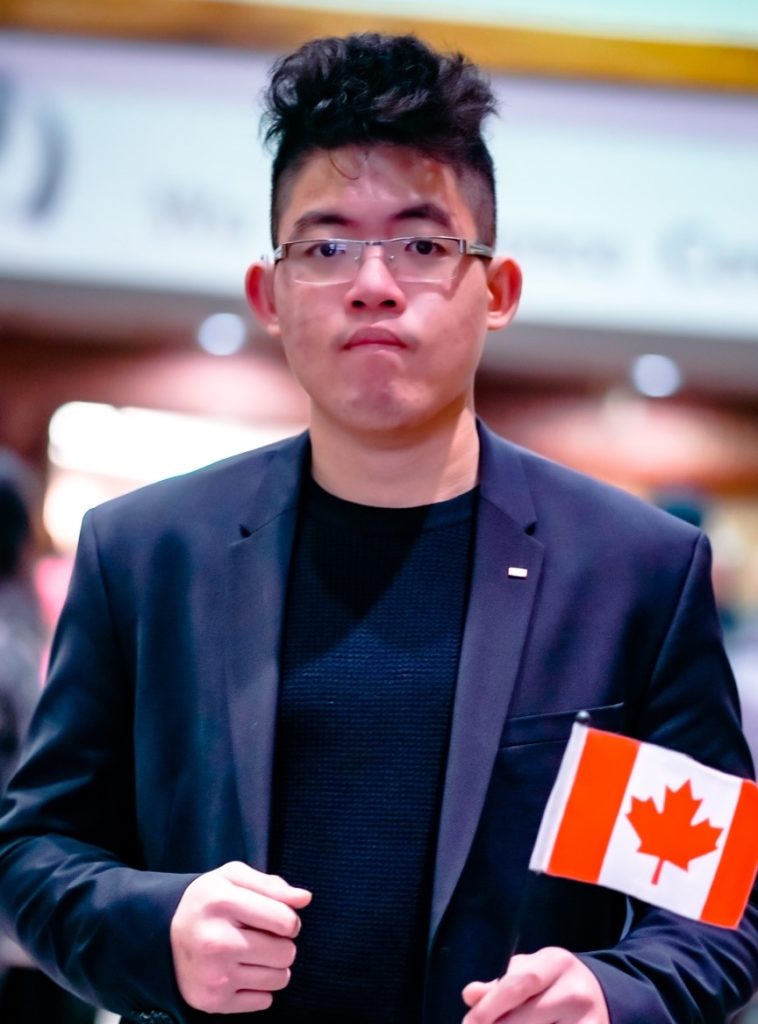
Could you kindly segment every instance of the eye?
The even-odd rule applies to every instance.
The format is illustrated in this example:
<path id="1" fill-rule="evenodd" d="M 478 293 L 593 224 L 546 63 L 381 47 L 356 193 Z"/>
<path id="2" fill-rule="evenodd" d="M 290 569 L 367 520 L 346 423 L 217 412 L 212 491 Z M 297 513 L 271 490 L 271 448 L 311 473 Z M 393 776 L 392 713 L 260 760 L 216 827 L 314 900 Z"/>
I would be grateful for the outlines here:
<path id="1" fill-rule="evenodd" d="M 331 259 L 345 254 L 346 250 L 345 244 L 335 240 L 320 240 L 312 245 L 307 254 L 315 259 Z"/>
<path id="2" fill-rule="evenodd" d="M 406 248 L 408 252 L 415 256 L 428 257 L 443 256 L 447 254 L 444 246 L 433 237 L 420 237 L 409 240 Z"/>

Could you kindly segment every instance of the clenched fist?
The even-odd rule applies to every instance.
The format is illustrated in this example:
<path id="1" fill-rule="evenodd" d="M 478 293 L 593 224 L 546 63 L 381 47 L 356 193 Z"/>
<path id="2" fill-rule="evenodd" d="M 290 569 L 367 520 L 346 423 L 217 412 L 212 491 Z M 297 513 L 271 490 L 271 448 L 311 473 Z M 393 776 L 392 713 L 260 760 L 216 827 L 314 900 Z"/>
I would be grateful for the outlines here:
<path id="1" fill-rule="evenodd" d="M 240 862 L 231 862 L 195 879 L 184 892 L 171 923 L 170 935 L 175 972 L 181 994 L 189 1005 L 207 1013 L 242 1013 L 266 1010 L 273 1001 L 272 993 L 287 986 L 296 951 L 294 940 L 300 929 L 300 919 L 296 911 L 310 903 L 311 894 L 306 890 L 290 886 L 280 877 L 262 873 Z"/>

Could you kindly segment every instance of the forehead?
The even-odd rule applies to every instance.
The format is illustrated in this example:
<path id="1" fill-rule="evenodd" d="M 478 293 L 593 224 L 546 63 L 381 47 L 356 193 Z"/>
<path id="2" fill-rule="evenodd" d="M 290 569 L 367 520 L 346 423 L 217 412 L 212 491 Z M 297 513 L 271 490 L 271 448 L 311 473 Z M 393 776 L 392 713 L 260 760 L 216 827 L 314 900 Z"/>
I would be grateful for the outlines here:
<path id="1" fill-rule="evenodd" d="M 470 234 L 475 231 L 475 219 L 472 209 L 471 188 L 454 167 L 410 148 L 378 145 L 369 147 L 347 146 L 331 150 L 318 150 L 308 155 L 283 187 L 279 232 L 281 241 L 292 237 L 307 224 L 312 227 L 362 227 L 385 230 L 403 222 L 424 220 L 424 216 L 414 217 L 414 211 L 421 213 L 426 209 L 431 227 L 439 227 L 438 233 Z"/>

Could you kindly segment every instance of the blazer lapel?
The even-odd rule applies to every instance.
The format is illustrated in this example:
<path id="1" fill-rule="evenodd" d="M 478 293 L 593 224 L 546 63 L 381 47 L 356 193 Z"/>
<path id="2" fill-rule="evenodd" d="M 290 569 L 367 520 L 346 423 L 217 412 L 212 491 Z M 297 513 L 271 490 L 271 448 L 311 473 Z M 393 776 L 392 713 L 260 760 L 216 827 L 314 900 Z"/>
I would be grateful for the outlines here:
<path id="1" fill-rule="evenodd" d="M 277 450 L 246 496 L 239 539 L 230 546 L 228 562 L 226 669 L 229 717 L 241 815 L 249 863 L 263 871 L 267 864 L 280 653 L 289 565 L 295 536 L 300 483 L 304 461 L 310 456 L 306 434 Z"/>
<path id="2" fill-rule="evenodd" d="M 430 926 L 431 943 L 465 863 L 479 821 L 528 630 L 542 562 L 543 546 L 529 534 L 536 520 L 530 494 L 517 450 L 481 427 L 480 494 L 476 531 L 473 572 L 459 666 L 437 848 Z M 521 570 L 509 576 L 509 569 Z"/>

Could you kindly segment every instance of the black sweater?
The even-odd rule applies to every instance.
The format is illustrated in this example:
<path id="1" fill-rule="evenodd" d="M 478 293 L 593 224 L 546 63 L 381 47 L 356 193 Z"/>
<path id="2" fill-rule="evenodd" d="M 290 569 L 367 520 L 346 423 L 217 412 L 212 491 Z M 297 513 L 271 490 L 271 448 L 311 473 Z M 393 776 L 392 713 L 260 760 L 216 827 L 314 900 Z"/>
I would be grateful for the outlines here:
<path id="1" fill-rule="evenodd" d="M 339 500 L 310 481 L 304 493 L 288 594 L 278 718 L 270 870 L 313 892 L 313 902 L 302 914 L 303 924 L 290 986 L 275 996 L 274 1008 L 262 1018 L 295 1024 L 410 1024 L 418 1020 L 437 822 L 468 587 L 475 491 L 427 507 L 403 509 L 373 508 Z"/>

